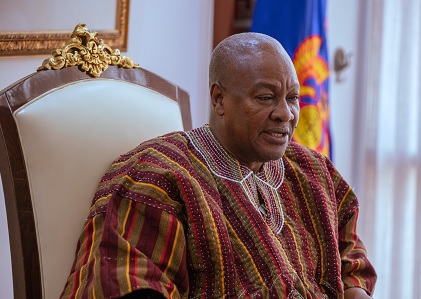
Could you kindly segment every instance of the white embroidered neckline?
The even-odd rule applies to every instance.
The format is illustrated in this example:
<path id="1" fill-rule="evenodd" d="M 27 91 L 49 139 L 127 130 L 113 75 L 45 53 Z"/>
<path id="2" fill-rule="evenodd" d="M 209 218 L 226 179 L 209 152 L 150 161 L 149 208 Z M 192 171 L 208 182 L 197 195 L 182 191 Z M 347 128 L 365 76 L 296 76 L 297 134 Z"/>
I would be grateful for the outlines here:
<path id="1" fill-rule="evenodd" d="M 240 184 L 242 188 L 249 200 L 265 220 L 268 225 L 273 229 L 276 234 L 279 234 L 284 224 L 284 216 L 278 190 L 282 184 L 284 177 L 284 168 L 283 159 L 275 160 L 264 163 L 259 171 L 255 173 L 250 169 L 241 163 L 225 150 L 213 134 L 209 126 L 206 125 L 186 133 L 192 144 L 202 156 L 212 173 L 216 176 L 229 181 Z M 264 204 L 260 203 L 259 193 L 263 199 Z"/>

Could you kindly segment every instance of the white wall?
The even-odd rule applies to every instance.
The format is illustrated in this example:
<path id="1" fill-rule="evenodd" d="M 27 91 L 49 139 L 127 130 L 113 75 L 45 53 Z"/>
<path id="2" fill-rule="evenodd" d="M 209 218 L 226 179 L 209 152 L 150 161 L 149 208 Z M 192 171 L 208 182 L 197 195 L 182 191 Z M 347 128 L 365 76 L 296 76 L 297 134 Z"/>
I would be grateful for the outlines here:
<path id="1" fill-rule="evenodd" d="M 126 54 L 131 57 L 143 67 L 160 75 L 185 89 L 190 93 L 193 122 L 194 128 L 207 122 L 208 116 L 208 87 L 207 72 L 209 59 L 211 54 L 213 25 L 213 0 L 199 1 L 192 0 L 186 1 L 165 1 L 161 0 L 147 1 L 131 1 L 130 29 L 129 34 L 129 48 Z"/>
<path id="2" fill-rule="evenodd" d="M 213 20 L 213 0 L 200 1 L 194 0 L 174 1 L 152 0 L 137 0 L 131 2 L 129 24 L 128 52 L 122 54 L 132 58 L 143 67 L 162 76 L 185 89 L 190 95 L 193 126 L 197 127 L 207 122 L 208 108 L 208 96 L 207 70 L 212 44 Z M 14 57 L 0 57 L 0 90 L 19 79 L 35 71 L 48 56 Z M 13 298 L 9 245 L 3 193 L 0 191 L 0 298 Z M 43 11 L 33 11 L 34 15 L 46 15 Z M 89 20 L 80 20 L 86 23 L 89 29 Z M 60 24 L 52 24 L 55 29 Z"/>

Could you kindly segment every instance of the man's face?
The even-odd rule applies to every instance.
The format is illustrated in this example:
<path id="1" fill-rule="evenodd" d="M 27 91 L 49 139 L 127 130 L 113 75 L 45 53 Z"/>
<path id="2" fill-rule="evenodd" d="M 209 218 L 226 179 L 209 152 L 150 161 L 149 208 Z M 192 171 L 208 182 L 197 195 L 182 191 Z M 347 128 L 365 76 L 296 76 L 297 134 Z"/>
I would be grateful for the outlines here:
<path id="1" fill-rule="evenodd" d="M 264 162 L 281 158 L 285 151 L 288 144 L 291 139 L 299 118 L 299 83 L 292 63 L 274 49 L 269 48 L 246 56 L 241 62 L 240 66 L 233 68 L 229 75 L 227 82 L 219 82 L 220 100 L 215 107 L 216 111 L 221 117 L 220 132 L 216 134 L 223 146 L 238 159 L 252 170 L 257 171 Z"/>

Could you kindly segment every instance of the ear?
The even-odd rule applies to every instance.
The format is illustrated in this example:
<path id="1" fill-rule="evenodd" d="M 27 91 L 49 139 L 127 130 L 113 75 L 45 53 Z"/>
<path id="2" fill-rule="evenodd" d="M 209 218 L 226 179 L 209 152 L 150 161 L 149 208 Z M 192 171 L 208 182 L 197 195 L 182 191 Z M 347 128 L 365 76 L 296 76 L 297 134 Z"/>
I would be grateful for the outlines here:
<path id="1" fill-rule="evenodd" d="M 210 92 L 211 102 L 213 110 L 220 116 L 223 116 L 225 112 L 224 111 L 224 96 L 225 92 L 219 83 L 220 82 L 216 82 L 211 85 Z"/>

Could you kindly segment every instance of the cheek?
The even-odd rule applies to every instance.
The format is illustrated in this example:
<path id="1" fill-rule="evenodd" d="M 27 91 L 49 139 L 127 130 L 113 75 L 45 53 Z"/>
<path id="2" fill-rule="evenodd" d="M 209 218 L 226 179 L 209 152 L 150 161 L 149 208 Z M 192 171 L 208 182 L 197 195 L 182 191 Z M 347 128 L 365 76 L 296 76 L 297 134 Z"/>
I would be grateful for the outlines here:
<path id="1" fill-rule="evenodd" d="M 295 126 L 297 125 L 299 120 L 300 110 L 299 106 L 293 106 L 291 109 L 291 111 L 294 116 L 294 120 Z"/>
<path id="2" fill-rule="evenodd" d="M 242 123 L 247 122 L 247 125 L 251 120 L 253 117 L 254 119 L 259 112 L 260 111 L 258 111 L 250 105 L 246 105 L 244 102 L 242 105 L 237 105 L 235 106 L 230 108 L 231 117 Z"/>

